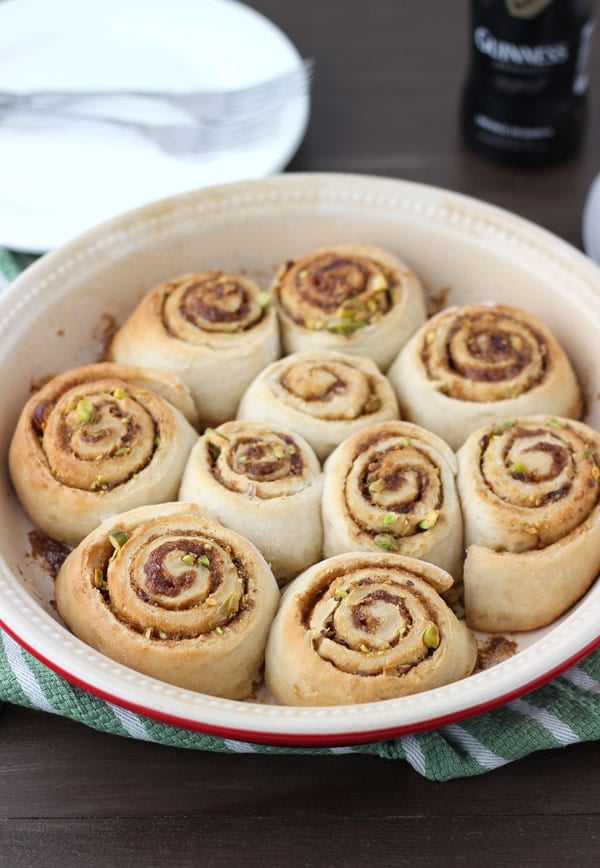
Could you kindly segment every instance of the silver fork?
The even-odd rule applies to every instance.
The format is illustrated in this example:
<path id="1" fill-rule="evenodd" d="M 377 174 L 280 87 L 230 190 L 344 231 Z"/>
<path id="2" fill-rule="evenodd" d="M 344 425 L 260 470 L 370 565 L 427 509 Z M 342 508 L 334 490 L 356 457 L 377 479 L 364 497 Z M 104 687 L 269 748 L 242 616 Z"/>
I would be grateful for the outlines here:
<path id="1" fill-rule="evenodd" d="M 272 113 L 268 119 L 264 116 L 243 120 L 238 123 L 213 124 L 209 126 L 166 124 L 153 124 L 105 116 L 48 111 L 44 110 L 36 114 L 35 118 L 28 117 L 35 123 L 28 123 L 27 128 L 38 127 L 48 122 L 72 121 L 77 123 L 98 124 L 117 128 L 136 133 L 151 141 L 162 151 L 171 155 L 189 155 L 194 154 L 208 156 L 249 146 L 269 137 L 281 117 Z M 0 126 L 2 113 L 0 108 Z"/>
<path id="2" fill-rule="evenodd" d="M 172 105 L 187 112 L 198 123 L 220 123 L 230 118 L 244 119 L 267 113 L 284 103 L 291 97 L 309 88 L 314 71 L 314 60 L 305 58 L 300 65 L 285 73 L 259 83 L 241 88 L 222 91 L 205 90 L 185 92 L 174 92 L 137 89 L 92 90 L 86 91 L 47 90 L 18 93 L 0 90 L 0 112 L 15 111 L 48 111 L 90 100 L 103 100 L 126 97 L 147 99 Z"/>

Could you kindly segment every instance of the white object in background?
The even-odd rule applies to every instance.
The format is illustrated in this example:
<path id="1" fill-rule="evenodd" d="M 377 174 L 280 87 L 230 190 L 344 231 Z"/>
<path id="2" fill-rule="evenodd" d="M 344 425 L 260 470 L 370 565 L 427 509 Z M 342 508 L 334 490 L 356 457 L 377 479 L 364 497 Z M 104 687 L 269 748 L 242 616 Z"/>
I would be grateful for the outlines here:
<path id="1" fill-rule="evenodd" d="M 300 66 L 301 56 L 286 35 L 265 17 L 235 0 L 108 0 L 91 6 L 72 0 L 21 0 L 0 5 L 0 90 L 148 88 L 159 90 L 229 89 L 250 85 Z M 0 245 L 18 250 L 40 252 L 52 249 L 99 222 L 139 205 L 206 185 L 263 176 L 282 170 L 293 156 L 306 131 L 310 105 L 309 94 L 298 91 L 279 118 L 271 119 L 264 138 L 226 153 L 211 156 L 173 157 L 160 152 L 155 145 L 137 134 L 106 125 L 54 121 L 3 125 L 0 116 L 0 165 L 11 169 L 0 173 Z M 146 108 L 142 121 L 170 123 L 190 122 L 176 110 L 164 105 Z"/>
<path id="2" fill-rule="evenodd" d="M 582 231 L 583 242 L 585 251 L 594 261 L 600 265 L 600 174 L 598 174 L 589 191 L 584 209 Z"/>

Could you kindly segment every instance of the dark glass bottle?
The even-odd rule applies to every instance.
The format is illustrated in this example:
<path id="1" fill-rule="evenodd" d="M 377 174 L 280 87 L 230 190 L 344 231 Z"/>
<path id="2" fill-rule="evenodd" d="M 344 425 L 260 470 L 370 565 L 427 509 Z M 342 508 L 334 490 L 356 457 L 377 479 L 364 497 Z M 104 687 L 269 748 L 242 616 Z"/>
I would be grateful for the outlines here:
<path id="1" fill-rule="evenodd" d="M 577 151 L 583 135 L 586 94 L 588 86 L 587 63 L 593 26 L 593 0 L 471 0 L 471 62 L 463 93 L 461 111 L 463 131 L 466 142 L 479 153 L 498 162 L 524 166 L 546 165 L 569 157 Z"/>

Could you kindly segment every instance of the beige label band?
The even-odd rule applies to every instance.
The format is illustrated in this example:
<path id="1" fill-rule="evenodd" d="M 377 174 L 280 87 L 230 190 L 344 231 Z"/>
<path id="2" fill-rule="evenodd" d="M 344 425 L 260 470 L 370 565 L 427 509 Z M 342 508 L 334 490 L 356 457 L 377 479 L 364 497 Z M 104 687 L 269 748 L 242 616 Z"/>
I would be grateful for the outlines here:
<path id="1" fill-rule="evenodd" d="M 511 16 L 521 18 L 533 18 L 541 12 L 553 2 L 553 0 L 506 0 L 507 9 Z"/>

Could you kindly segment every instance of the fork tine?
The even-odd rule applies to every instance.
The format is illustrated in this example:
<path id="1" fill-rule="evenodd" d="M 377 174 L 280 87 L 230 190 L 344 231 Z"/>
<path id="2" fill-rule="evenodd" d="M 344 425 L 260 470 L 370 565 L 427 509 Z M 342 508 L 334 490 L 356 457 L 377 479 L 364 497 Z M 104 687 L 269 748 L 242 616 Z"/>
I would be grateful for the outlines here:
<path id="1" fill-rule="evenodd" d="M 314 61 L 309 59 L 303 61 L 302 65 L 280 76 L 240 89 L 213 93 L 195 92 L 168 95 L 167 99 L 190 112 L 198 120 L 221 120 L 227 115 L 243 116 L 253 114 L 259 111 L 279 105 L 296 94 L 309 91 L 314 71 Z"/>

